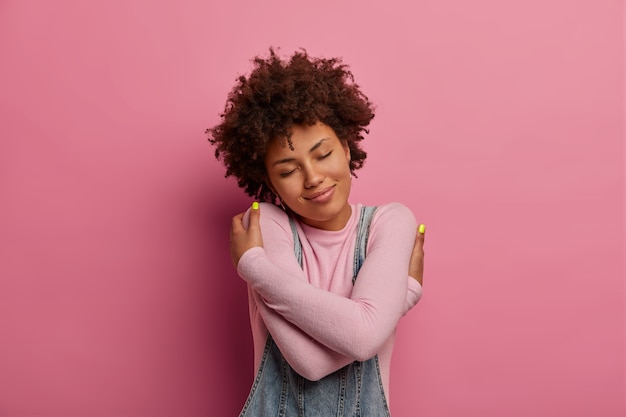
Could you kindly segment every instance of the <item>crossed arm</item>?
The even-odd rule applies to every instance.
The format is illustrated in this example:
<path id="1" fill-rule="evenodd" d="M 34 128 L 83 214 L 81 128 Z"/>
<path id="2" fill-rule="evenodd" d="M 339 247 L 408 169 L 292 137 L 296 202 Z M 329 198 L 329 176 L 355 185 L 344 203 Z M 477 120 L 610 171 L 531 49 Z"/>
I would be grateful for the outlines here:
<path id="1" fill-rule="evenodd" d="M 415 226 L 410 231 L 406 226 L 415 220 L 406 208 L 399 210 L 379 216 L 385 227 L 379 227 L 371 238 L 369 251 L 349 299 L 311 285 L 293 256 L 285 256 L 283 261 L 272 259 L 263 247 L 260 219 L 260 209 L 251 210 L 248 228 L 244 227 L 243 215 L 234 217 L 231 235 L 231 255 L 240 275 L 249 283 L 252 315 L 259 315 L 290 365 L 299 373 L 309 379 L 316 380 L 355 360 L 365 360 L 376 353 L 392 333 L 400 317 L 417 302 L 423 271 L 423 233 L 415 233 Z M 271 252 L 293 253 L 292 243 L 288 238 L 272 243 Z M 401 222 L 390 220 L 391 215 L 406 217 Z M 407 298 L 407 285 L 414 290 Z"/>

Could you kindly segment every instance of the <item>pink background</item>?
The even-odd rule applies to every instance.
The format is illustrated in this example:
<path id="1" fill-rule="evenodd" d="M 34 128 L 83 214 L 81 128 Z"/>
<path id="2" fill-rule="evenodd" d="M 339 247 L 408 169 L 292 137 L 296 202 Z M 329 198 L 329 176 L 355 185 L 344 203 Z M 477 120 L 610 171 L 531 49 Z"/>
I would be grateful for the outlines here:
<path id="1" fill-rule="evenodd" d="M 392 370 L 391 392 L 393 416 L 466 417 L 626 416 L 624 298 L 624 4 L 620 1 L 541 0 L 360 1 L 34 1 L 3 0 L 0 11 L 0 416 L 236 416 L 252 382 L 252 353 L 244 284 L 230 266 L 227 243 L 230 217 L 251 203 L 214 159 L 203 129 L 215 124 L 236 76 L 249 70 L 249 59 L 274 44 L 287 54 L 303 46 L 313 55 L 342 56 L 379 110 L 365 145 L 370 157 L 356 182 L 352 200 L 375 204 L 396 200 L 407 204 L 427 227 L 425 294 L 419 306 L 401 321 Z"/>

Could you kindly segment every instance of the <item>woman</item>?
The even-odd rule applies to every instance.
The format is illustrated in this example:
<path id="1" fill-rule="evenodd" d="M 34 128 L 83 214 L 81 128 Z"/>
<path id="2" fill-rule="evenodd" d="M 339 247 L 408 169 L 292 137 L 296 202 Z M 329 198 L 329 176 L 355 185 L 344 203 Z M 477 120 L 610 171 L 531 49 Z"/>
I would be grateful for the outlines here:
<path id="1" fill-rule="evenodd" d="M 310 58 L 306 52 L 297 52 L 287 62 L 271 50 L 268 59 L 256 58 L 250 76 L 241 76 L 229 96 L 221 123 L 208 131 L 210 142 L 216 146 L 215 156 L 225 162 L 227 176 L 233 175 L 248 194 L 266 203 L 253 203 L 252 209 L 233 218 L 231 232 L 231 256 L 238 273 L 248 284 L 250 317 L 253 334 L 256 378 L 240 416 L 288 415 L 307 416 L 388 416 L 389 369 L 396 325 L 403 314 L 416 304 L 421 295 L 424 226 L 417 227 L 413 214 L 399 202 L 372 208 L 348 202 L 353 172 L 362 167 L 366 154 L 359 145 L 373 116 L 373 105 L 354 82 L 351 72 L 339 59 Z"/>

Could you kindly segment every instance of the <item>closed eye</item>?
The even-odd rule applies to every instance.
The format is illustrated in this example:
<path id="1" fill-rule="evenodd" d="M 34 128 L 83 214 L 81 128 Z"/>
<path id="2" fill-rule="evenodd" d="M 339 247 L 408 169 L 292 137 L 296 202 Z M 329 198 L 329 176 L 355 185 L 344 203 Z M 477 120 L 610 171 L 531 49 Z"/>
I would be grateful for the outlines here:
<path id="1" fill-rule="evenodd" d="M 280 173 L 280 176 L 284 178 L 289 176 L 295 172 L 297 170 L 295 169 L 292 170 L 288 172 Z"/>
<path id="2" fill-rule="evenodd" d="M 323 155 L 318 158 L 319 159 L 321 160 L 326 158 L 330 156 L 331 155 L 333 151 L 329 151 L 328 153 Z"/>

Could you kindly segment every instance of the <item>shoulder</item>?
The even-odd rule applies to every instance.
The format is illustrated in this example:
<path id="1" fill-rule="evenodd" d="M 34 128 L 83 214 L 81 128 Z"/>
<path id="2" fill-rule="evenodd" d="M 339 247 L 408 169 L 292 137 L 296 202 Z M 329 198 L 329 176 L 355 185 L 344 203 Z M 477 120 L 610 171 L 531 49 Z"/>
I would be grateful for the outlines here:
<path id="1" fill-rule="evenodd" d="M 286 213 L 280 208 L 270 203 L 261 202 L 259 203 L 260 215 L 260 221 L 261 227 L 275 225 L 287 225 L 289 228 L 289 219 Z M 244 224 L 246 228 L 248 227 L 249 217 L 251 209 L 252 208 L 248 208 L 245 213 L 243 218 Z"/>
<path id="2" fill-rule="evenodd" d="M 417 226 L 414 214 L 408 207 L 401 203 L 397 202 L 393 202 L 384 205 L 378 206 L 372 220 L 372 226 L 394 225 L 398 225 L 402 227 L 408 227 Z"/>
<path id="3" fill-rule="evenodd" d="M 400 203 L 395 202 L 378 206 L 370 224 L 368 249 L 384 250 L 386 254 L 397 253 L 404 253 L 411 248 L 415 240 L 417 229 L 417 223 L 411 210 L 406 206 Z"/>
<path id="4" fill-rule="evenodd" d="M 278 235 L 284 235 L 291 236 L 292 233 L 288 215 L 279 207 L 270 203 L 260 203 L 260 224 L 264 238 L 271 235 L 275 237 Z"/>
<path id="5" fill-rule="evenodd" d="M 261 202 L 259 205 L 261 211 L 261 215 L 266 217 L 266 218 L 281 222 L 288 222 L 288 217 L 286 213 L 279 207 L 273 204 L 265 202 Z"/>

